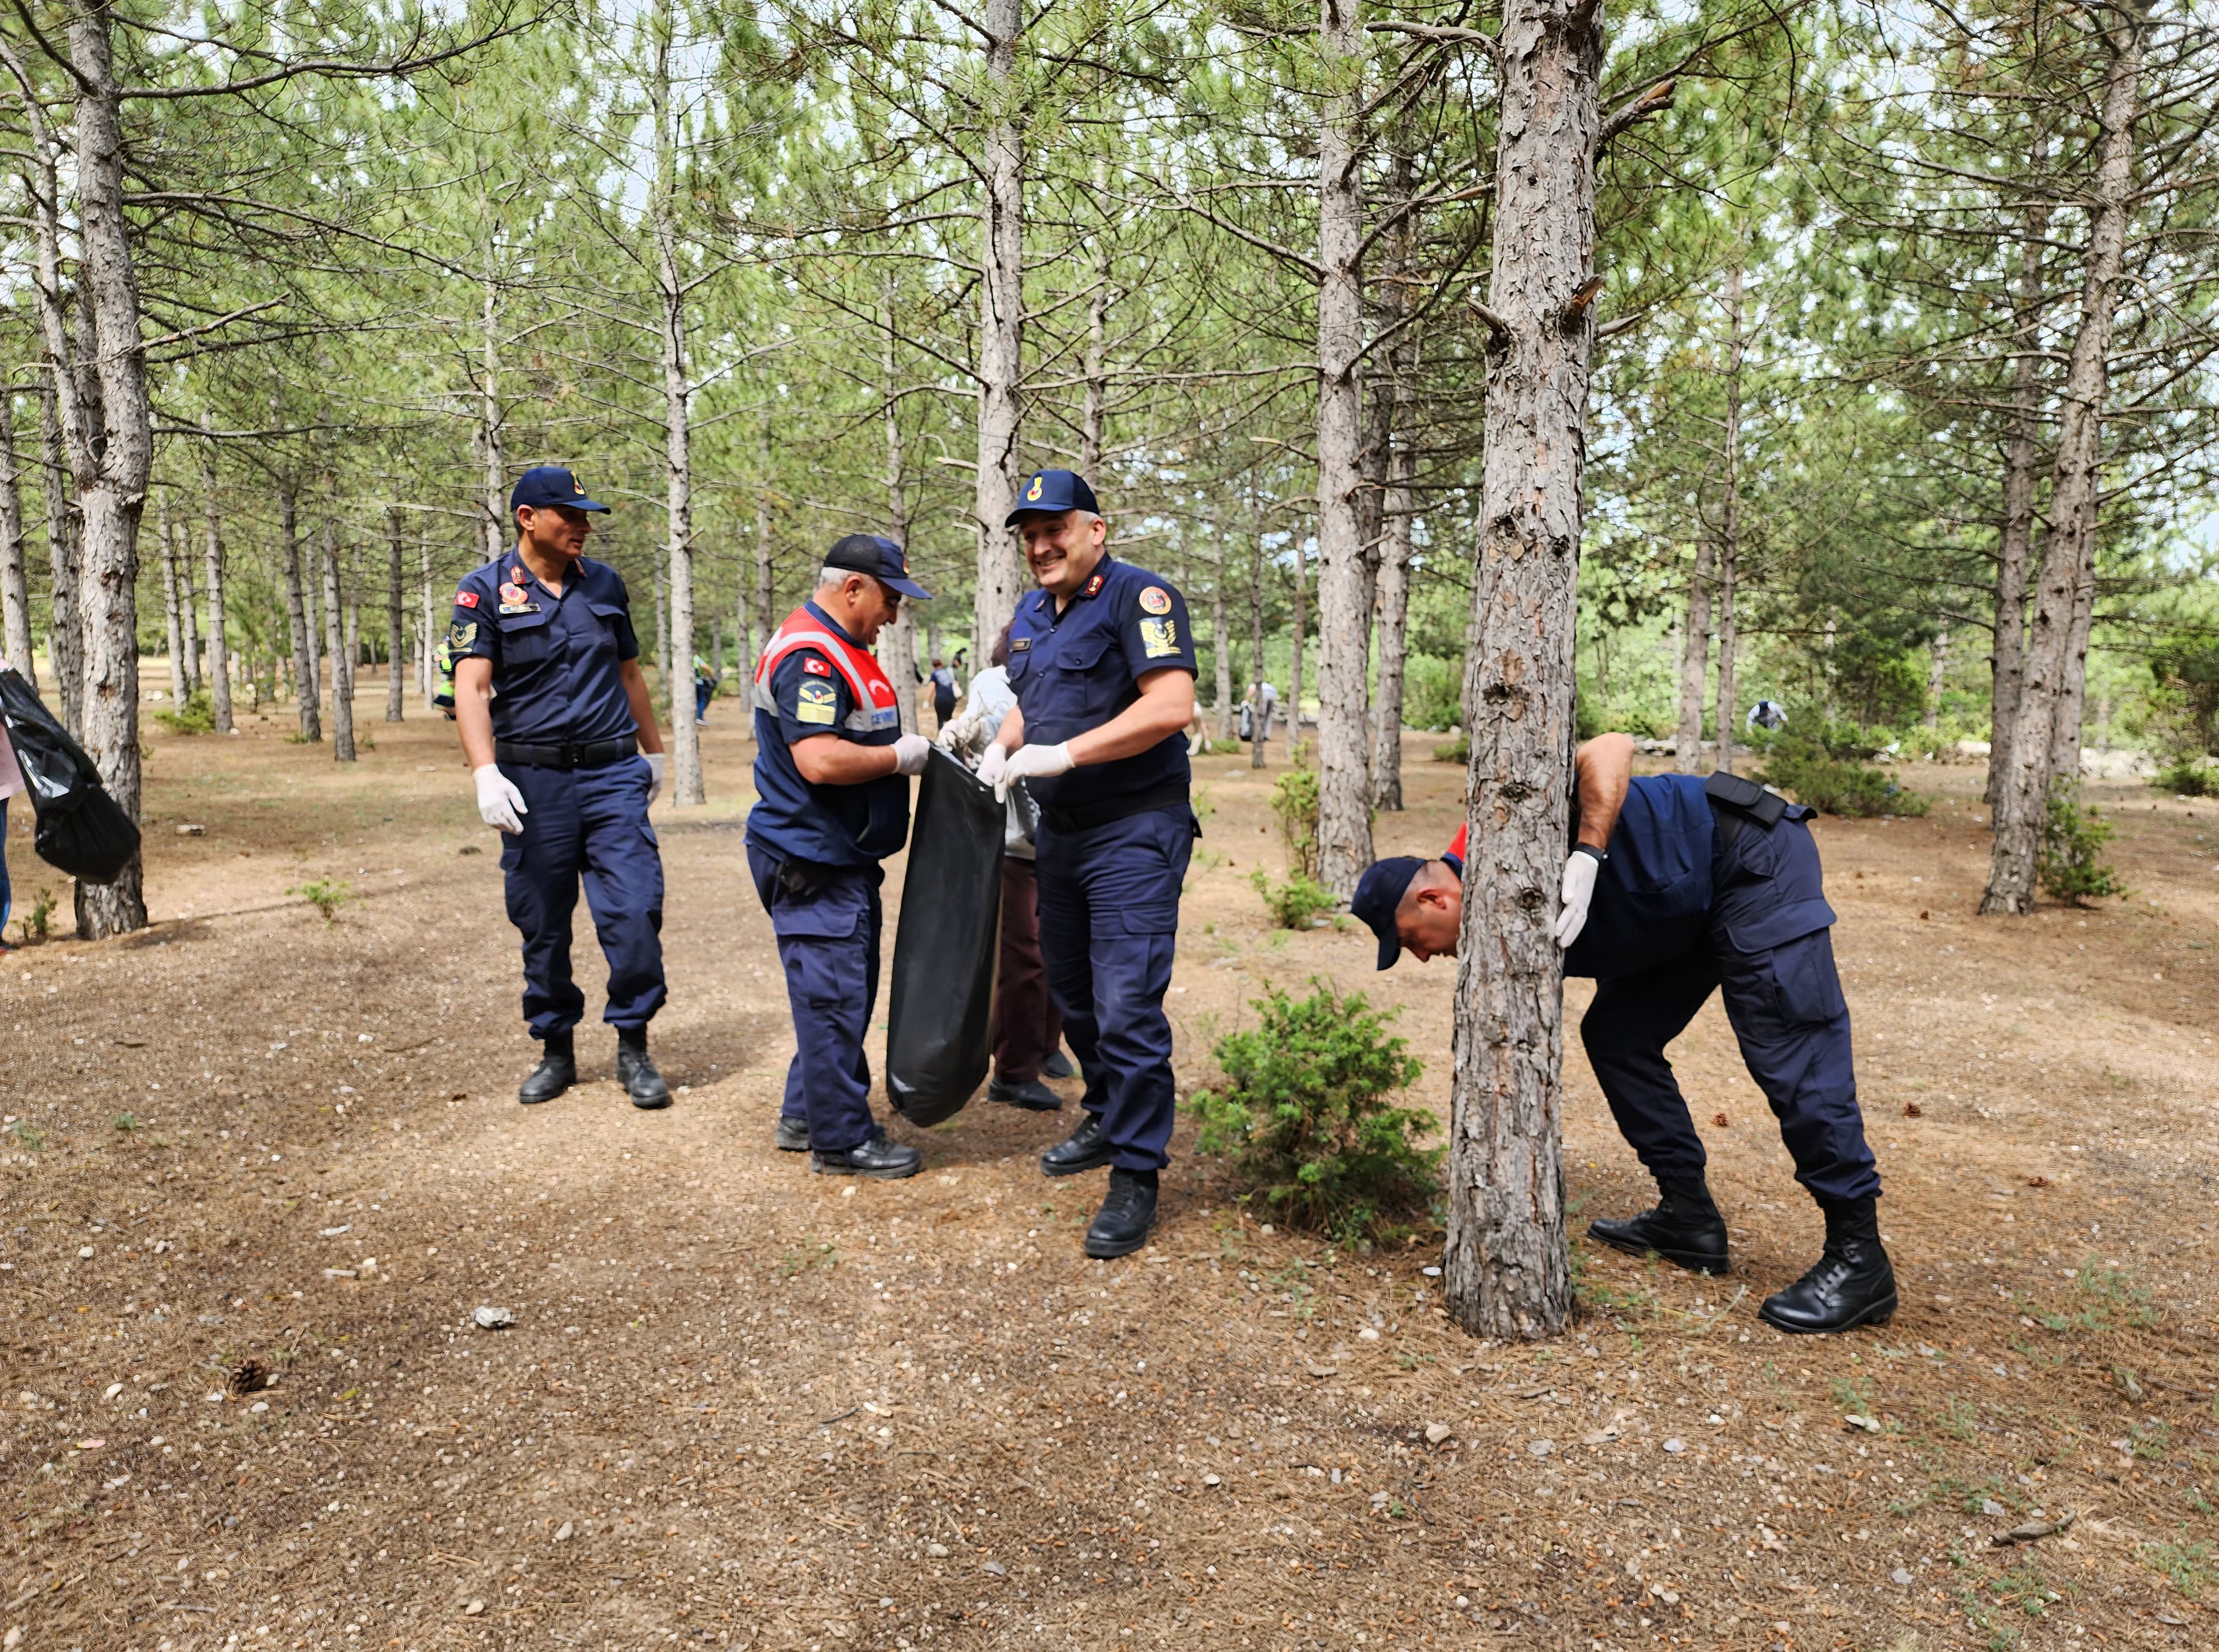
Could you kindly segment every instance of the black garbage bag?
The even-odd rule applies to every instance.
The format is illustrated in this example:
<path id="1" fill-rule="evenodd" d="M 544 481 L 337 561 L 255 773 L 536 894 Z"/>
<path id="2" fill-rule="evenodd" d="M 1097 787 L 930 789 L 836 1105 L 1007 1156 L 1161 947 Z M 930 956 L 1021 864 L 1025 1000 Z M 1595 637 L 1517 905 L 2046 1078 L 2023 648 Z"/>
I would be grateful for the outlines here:
<path id="1" fill-rule="evenodd" d="M 992 999 L 998 941 L 1000 866 L 1004 848 L 1005 805 L 960 762 L 935 747 L 921 780 L 892 962 L 886 1060 L 886 1090 L 893 1108 L 915 1124 L 929 1126 L 952 1116 L 965 1105 L 986 1078 L 991 1059 Z"/>
<path id="2" fill-rule="evenodd" d="M 119 876 L 140 848 L 140 830 L 104 789 L 96 767 L 16 669 L 0 668 L 0 713 L 35 814 L 34 851 L 50 865 L 85 884 L 106 884 Z"/>

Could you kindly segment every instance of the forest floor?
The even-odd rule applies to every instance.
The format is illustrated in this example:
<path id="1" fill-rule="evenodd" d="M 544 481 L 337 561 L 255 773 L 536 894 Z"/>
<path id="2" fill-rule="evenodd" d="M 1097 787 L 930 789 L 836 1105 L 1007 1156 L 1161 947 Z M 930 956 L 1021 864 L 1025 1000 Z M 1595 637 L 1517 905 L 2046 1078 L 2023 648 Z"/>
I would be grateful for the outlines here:
<path id="1" fill-rule="evenodd" d="M 1899 1649 L 2219 1645 L 2219 1443 L 2212 1330 L 2219 808 L 2118 787 L 2115 858 L 2134 896 L 2011 922 L 1973 916 L 1986 860 L 1975 768 L 1908 770 L 1930 818 L 1819 824 L 1903 1309 L 1891 1326 L 1838 1338 L 1783 1338 L 1751 1310 L 1815 1257 L 1820 1232 L 1714 1002 L 1675 1048 L 1734 1233 L 1736 1273 L 1703 1280 L 1574 1241 L 1582 1314 L 1559 1342 L 1489 1345 L 1445 1323 L 1426 1249 L 1361 1257 L 1260 1226 L 1179 1129 L 1154 1244 L 1107 1265 L 1079 1254 L 1101 1177 L 1044 1182 L 1035 1156 L 1072 1122 L 979 1103 L 917 1140 L 927 1171 L 898 1184 L 818 1178 L 770 1140 L 792 1038 L 780 971 L 740 851 L 749 757 L 740 708 L 723 700 L 705 738 L 711 807 L 659 809 L 672 997 L 654 1034 L 677 1105 L 643 1115 L 613 1086 L 606 1030 L 581 1029 L 586 1083 L 555 1104 L 524 1110 L 517 946 L 450 730 L 414 711 L 345 771 L 267 718 L 233 739 L 154 737 L 146 799 L 151 930 L 96 946 L 58 940 L 0 956 L 0 1357 L 4 1357 L 0 1621 L 9 1651 L 469 1647 L 1699 1647 Z M 1421 1103 L 1445 1110 L 1452 965 L 1374 972 L 1362 930 L 1271 931 L 1246 874 L 1280 860 L 1265 804 L 1271 772 L 1221 755 L 1197 763 L 1204 819 L 1172 998 L 1184 1094 L 1264 987 L 1327 976 L 1393 1006 L 1426 1067 Z M 1645 1201 L 1573 1037 L 1565 1124 L 1573 1227 Z M 1458 815 L 1460 774 L 1414 743 L 1408 813 L 1382 818 L 1381 849 L 1437 851 Z M 9 845 L 22 912 L 42 879 L 18 812 Z M 290 890 L 322 877 L 354 887 L 332 924 Z M 251 1359 L 279 1374 L 274 1389 L 233 1396 L 227 1375 Z M 2012 1527 L 2072 1518 L 2055 1536 L 2002 1544 Z M 474 1329 L 480 1305 L 513 1310 L 514 1329 Z M 601 976 L 581 907 L 580 977 Z"/>

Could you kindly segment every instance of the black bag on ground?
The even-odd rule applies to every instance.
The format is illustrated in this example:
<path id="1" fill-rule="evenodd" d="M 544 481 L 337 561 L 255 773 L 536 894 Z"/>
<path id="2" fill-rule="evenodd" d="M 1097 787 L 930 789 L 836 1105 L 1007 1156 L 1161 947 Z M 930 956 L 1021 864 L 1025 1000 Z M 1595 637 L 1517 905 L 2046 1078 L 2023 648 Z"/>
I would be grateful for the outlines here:
<path id="1" fill-rule="evenodd" d="M 990 1063 L 1005 813 L 1004 804 L 959 761 L 937 747 L 930 753 L 920 786 L 892 962 L 886 1085 L 893 1108 L 913 1123 L 929 1126 L 952 1116 L 965 1105 L 986 1078 Z"/>
<path id="2" fill-rule="evenodd" d="M 17 671 L 9 668 L 0 670 L 0 722 L 3 722 L 36 817 L 33 847 L 43 860 L 85 884 L 106 884 L 120 875 L 140 848 L 140 830 L 104 789 L 96 767 Z"/>

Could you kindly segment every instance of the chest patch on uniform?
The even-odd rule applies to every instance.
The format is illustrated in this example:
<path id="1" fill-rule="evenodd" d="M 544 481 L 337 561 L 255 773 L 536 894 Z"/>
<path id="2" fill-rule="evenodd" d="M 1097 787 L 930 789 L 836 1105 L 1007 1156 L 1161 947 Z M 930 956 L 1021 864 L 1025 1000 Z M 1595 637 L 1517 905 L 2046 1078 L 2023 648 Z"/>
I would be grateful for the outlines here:
<path id="1" fill-rule="evenodd" d="M 455 599 L 456 606 L 473 609 L 478 607 L 479 599 L 477 593 L 466 590 L 457 591 Z"/>
<path id="2" fill-rule="evenodd" d="M 1150 658 L 1176 655 L 1180 652 L 1175 620 L 1166 618 L 1142 618 L 1140 627 L 1145 656 Z"/>
<path id="3" fill-rule="evenodd" d="M 1105 582 L 1105 576 L 1098 573 L 1091 578 L 1080 593 L 1082 597 L 1090 599 L 1098 594 Z"/>
<path id="4" fill-rule="evenodd" d="M 797 686 L 796 721 L 803 724 L 829 725 L 836 721 L 836 693 L 829 685 L 813 682 L 803 682 Z"/>
<path id="5" fill-rule="evenodd" d="M 477 625 L 474 623 L 451 623 L 449 636 L 450 647 L 457 651 L 466 649 L 471 646 L 477 633 Z"/>
<path id="6" fill-rule="evenodd" d="M 1150 615 L 1166 615 L 1172 606 L 1169 593 L 1163 587 L 1152 586 L 1144 589 L 1137 599 L 1140 607 Z"/>
<path id="7" fill-rule="evenodd" d="M 499 593 L 503 605 L 518 605 L 527 601 L 527 593 L 521 585 L 511 582 L 501 585 Z"/>
<path id="8" fill-rule="evenodd" d="M 499 612 L 501 616 L 535 613 L 541 612 L 540 605 L 535 602 L 522 601 L 513 603 L 505 603 L 500 606 Z"/>
<path id="9" fill-rule="evenodd" d="M 822 660 L 812 656 L 805 656 L 802 662 L 802 669 L 807 674 L 827 677 L 831 674 L 831 667 Z"/>

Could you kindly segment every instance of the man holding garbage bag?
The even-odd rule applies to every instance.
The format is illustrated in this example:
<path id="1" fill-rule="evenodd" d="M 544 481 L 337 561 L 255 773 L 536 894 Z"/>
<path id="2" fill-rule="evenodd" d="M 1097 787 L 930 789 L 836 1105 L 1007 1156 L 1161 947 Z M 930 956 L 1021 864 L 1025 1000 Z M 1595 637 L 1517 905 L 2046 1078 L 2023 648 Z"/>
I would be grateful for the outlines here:
<path id="1" fill-rule="evenodd" d="M 896 1180 L 917 1174 L 923 1159 L 917 1149 L 889 1140 L 869 1111 L 870 1071 L 862 1046 L 877 998 L 882 929 L 881 859 L 902 848 L 909 832 L 910 777 L 923 770 L 930 742 L 900 728 L 898 693 L 869 649 L 904 597 L 929 601 L 930 593 L 910 579 L 904 554 L 891 539 L 859 534 L 841 538 L 826 556 L 813 596 L 770 637 L 757 663 L 753 688 L 757 803 L 749 814 L 744 835 L 751 873 L 773 926 L 785 972 L 797 1041 L 775 1139 L 781 1150 L 810 1152 L 814 1172 Z"/>
<path id="2" fill-rule="evenodd" d="M 983 758 L 979 775 L 1005 796 L 1008 782 L 1024 779 L 1041 810 L 1035 859 L 1041 944 L 1053 996 L 1086 1080 L 1080 1127 L 1041 1161 L 1051 1177 L 1111 1167 L 1105 1202 L 1086 1233 L 1085 1255 L 1103 1259 L 1141 1249 L 1152 1228 L 1176 1103 L 1170 1027 L 1162 1008 L 1174 958 L 1179 894 L 1198 825 L 1190 805 L 1190 770 L 1184 731 L 1193 714 L 1196 663 L 1184 597 L 1164 579 L 1108 556 L 1106 524 L 1089 484 L 1069 470 L 1048 469 L 1032 475 L 1005 525 L 1018 529 L 1040 590 L 1020 599 L 1010 633 L 1009 680 L 1017 700 Z"/>

